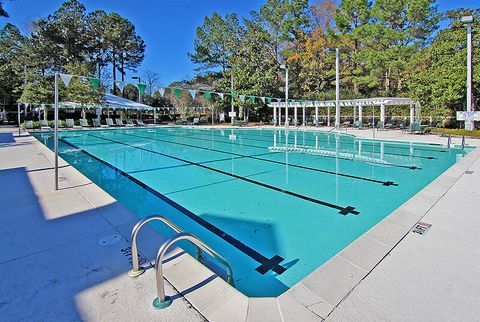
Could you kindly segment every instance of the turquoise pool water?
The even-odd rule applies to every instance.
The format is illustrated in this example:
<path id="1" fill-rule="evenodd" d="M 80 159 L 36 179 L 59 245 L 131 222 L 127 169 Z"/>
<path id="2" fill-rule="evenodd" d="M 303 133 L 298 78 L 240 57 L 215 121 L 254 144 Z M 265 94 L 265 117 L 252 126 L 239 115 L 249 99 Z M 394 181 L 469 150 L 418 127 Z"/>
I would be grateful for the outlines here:
<path id="1" fill-rule="evenodd" d="M 276 296 L 287 290 L 332 257 L 405 202 L 467 153 L 461 148 L 447 148 L 438 145 L 361 139 L 343 134 L 275 129 L 211 129 L 176 127 L 118 129 L 60 132 L 59 155 L 142 218 L 155 213 L 164 215 L 186 231 L 194 234 L 229 260 L 233 267 L 236 287 L 247 296 Z M 53 144 L 52 133 L 33 133 L 36 138 L 51 148 Z M 169 235 L 174 233 L 158 225 L 162 233 Z"/>

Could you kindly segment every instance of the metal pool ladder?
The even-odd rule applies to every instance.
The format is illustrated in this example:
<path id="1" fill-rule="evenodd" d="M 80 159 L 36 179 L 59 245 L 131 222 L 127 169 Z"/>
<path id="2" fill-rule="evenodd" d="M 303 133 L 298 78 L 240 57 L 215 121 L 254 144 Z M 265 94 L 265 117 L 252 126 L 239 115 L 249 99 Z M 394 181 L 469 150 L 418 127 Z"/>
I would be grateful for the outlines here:
<path id="1" fill-rule="evenodd" d="M 143 219 L 136 224 L 132 230 L 131 236 L 132 242 L 132 270 L 127 274 L 131 277 L 139 277 L 145 270 L 139 267 L 138 251 L 137 246 L 137 235 L 141 228 L 147 223 L 151 221 L 160 221 L 174 230 L 176 234 L 165 241 L 158 250 L 155 263 L 157 298 L 153 302 L 153 306 L 158 309 L 162 309 L 167 307 L 172 303 L 172 299 L 165 295 L 163 269 L 163 259 L 165 254 L 170 247 L 178 241 L 182 240 L 186 240 L 197 246 L 197 258 L 199 261 L 203 257 L 202 250 L 214 258 L 226 267 L 227 271 L 227 282 L 234 287 L 233 271 L 229 262 L 215 251 L 195 236 L 189 233 L 183 231 L 177 226 L 169 220 L 162 216 L 158 215 L 153 215 Z"/>

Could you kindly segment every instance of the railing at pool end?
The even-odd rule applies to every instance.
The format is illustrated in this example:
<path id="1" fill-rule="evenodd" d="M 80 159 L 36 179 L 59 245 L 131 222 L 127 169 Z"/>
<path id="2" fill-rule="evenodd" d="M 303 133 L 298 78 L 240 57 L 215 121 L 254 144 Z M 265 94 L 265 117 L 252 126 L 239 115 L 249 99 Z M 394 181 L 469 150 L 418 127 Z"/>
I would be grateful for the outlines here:
<path id="1" fill-rule="evenodd" d="M 227 268 L 227 282 L 234 287 L 233 271 L 229 262 L 215 251 L 192 234 L 184 232 L 180 232 L 170 238 L 160 247 L 156 258 L 155 265 L 156 275 L 157 297 L 153 302 L 153 306 L 157 309 L 162 309 L 168 307 L 172 303 L 172 299 L 165 295 L 163 269 L 163 257 L 169 248 L 178 241 L 182 240 L 186 240 L 192 243 L 200 249 L 201 249 L 221 263 Z"/>
<path id="2" fill-rule="evenodd" d="M 144 273 L 145 270 L 139 266 L 138 250 L 137 245 L 137 236 L 141 228 L 147 223 L 151 221 L 159 221 L 163 223 L 172 229 L 177 233 L 182 233 L 183 231 L 177 226 L 165 217 L 158 215 L 153 215 L 144 218 L 136 224 L 132 230 L 131 236 L 132 244 L 132 270 L 129 271 L 128 274 L 130 277 L 136 277 Z M 202 259 L 202 254 L 200 248 L 197 248 L 197 259 Z"/>

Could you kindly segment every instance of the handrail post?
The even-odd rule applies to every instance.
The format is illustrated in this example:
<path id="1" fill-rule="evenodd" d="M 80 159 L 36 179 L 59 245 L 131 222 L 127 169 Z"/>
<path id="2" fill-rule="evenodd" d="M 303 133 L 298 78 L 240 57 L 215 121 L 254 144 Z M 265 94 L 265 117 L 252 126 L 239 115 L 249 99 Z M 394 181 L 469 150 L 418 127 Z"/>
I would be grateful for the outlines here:
<path id="1" fill-rule="evenodd" d="M 177 226 L 164 217 L 159 215 L 153 215 L 144 218 L 136 224 L 132 230 L 131 236 L 132 244 L 131 250 L 132 252 L 132 270 L 129 271 L 128 274 L 130 277 L 136 277 L 144 273 L 144 269 L 139 267 L 139 263 L 137 243 L 137 237 L 138 233 L 143 226 L 150 221 L 157 220 L 162 222 L 172 229 L 177 233 L 179 233 L 183 231 Z"/>
<path id="2" fill-rule="evenodd" d="M 165 295 L 163 268 L 163 258 L 167 250 L 176 242 L 182 240 L 188 240 L 199 248 L 201 248 L 210 255 L 214 257 L 226 267 L 228 276 L 227 281 L 230 285 L 234 286 L 233 272 L 231 266 L 228 261 L 193 235 L 185 232 L 181 232 L 169 238 L 159 249 L 155 262 L 156 278 L 157 298 L 155 298 L 152 304 L 157 309 L 162 309 L 171 305 L 172 301 L 170 297 Z"/>

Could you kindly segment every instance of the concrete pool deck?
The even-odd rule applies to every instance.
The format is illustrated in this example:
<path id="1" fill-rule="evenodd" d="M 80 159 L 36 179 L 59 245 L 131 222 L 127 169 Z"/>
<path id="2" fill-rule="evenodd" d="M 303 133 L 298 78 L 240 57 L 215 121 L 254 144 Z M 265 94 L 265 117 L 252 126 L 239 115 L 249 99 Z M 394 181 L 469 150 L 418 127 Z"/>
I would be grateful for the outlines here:
<path id="1" fill-rule="evenodd" d="M 331 321 L 382 320 L 436 320 L 440 317 L 462 320 L 474 320 L 480 312 L 473 300 L 480 298 L 480 280 L 473 278 L 479 266 L 479 220 L 475 215 L 475 206 L 480 204 L 478 180 L 480 176 L 480 154 L 477 148 L 425 189 L 423 196 L 414 196 L 405 209 L 394 213 L 381 222 L 384 229 L 374 228 L 290 290 L 277 298 L 250 299 L 227 287 L 207 269 L 200 269 L 199 280 L 188 280 L 177 264 L 183 262 L 191 266 L 195 265 L 188 256 L 181 255 L 167 264 L 165 275 L 176 287 L 167 284 L 167 294 L 177 296 L 174 304 L 166 310 L 156 311 L 150 306 L 155 294 L 153 270 L 149 270 L 141 278 L 131 279 L 126 275 L 131 266 L 123 249 L 128 248 L 130 230 L 138 218 L 68 164 L 61 163 L 61 191 L 53 192 L 52 152 L 29 136 L 16 137 L 15 129 L 0 129 L 0 178 L 2 182 L 3 211 L 0 242 L 5 246 L 0 257 L 0 272 L 5 276 L 0 283 L 0 315 L 10 320 L 22 319 L 55 320 L 175 320 L 184 321 L 209 320 L 318 321 L 324 318 Z M 446 144 L 446 137 L 414 136 L 396 131 L 376 131 L 376 139 L 418 140 Z M 152 231 L 146 231 L 139 248 L 150 259 L 164 238 Z M 408 231 L 420 219 L 433 225 L 426 235 L 420 235 Z M 118 234 L 122 240 L 109 246 L 98 246 L 100 238 Z M 372 134 L 372 130 L 348 130 L 347 133 L 367 137 Z M 370 251 L 360 253 L 355 251 L 356 246 Z M 466 140 L 471 144 L 477 145 L 477 140 Z M 209 298 L 198 295 L 202 293 L 210 293 Z M 195 288 L 203 280 L 209 281 Z M 460 144 L 458 137 L 453 143 Z"/>

